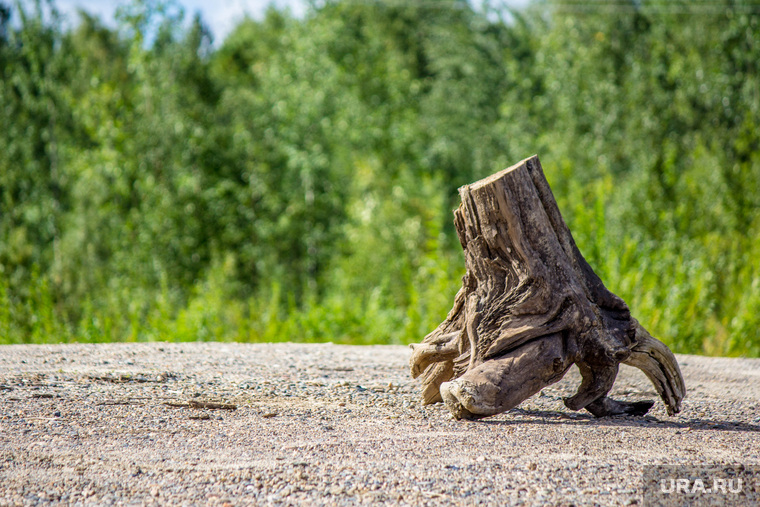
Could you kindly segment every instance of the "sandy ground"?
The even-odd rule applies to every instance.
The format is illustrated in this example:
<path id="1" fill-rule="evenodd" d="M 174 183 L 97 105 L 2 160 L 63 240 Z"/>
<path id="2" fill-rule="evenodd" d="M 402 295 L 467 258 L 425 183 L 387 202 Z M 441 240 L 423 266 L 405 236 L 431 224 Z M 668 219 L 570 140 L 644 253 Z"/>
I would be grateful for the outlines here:
<path id="1" fill-rule="evenodd" d="M 760 360 L 677 356 L 689 389 L 682 413 L 670 418 L 659 401 L 648 416 L 601 419 L 565 410 L 561 398 L 572 393 L 580 378 L 574 369 L 563 380 L 505 414 L 477 422 L 453 421 L 442 405 L 423 407 L 418 403 L 418 386 L 408 375 L 409 348 L 393 346 L 360 347 L 319 344 L 142 343 L 95 345 L 0 346 L 0 505 L 72 504 L 87 505 L 253 505 L 269 504 L 330 505 L 375 504 L 456 505 L 640 505 L 644 502 L 642 474 L 648 465 L 760 465 Z M 654 399 L 653 389 L 642 373 L 624 366 L 612 394 L 622 399 Z"/>

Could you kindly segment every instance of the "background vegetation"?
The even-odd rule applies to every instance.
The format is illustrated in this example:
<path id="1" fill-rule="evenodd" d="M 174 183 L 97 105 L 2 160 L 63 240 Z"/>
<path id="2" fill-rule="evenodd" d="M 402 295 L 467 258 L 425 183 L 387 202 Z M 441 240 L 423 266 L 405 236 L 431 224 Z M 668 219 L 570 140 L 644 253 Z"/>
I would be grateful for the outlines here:
<path id="1" fill-rule="evenodd" d="M 538 152 L 566 220 L 586 258 L 612 290 L 622 296 L 645 326 L 679 352 L 760 356 L 760 3 L 736 0 L 545 0 L 510 10 L 451 0 L 324 1 L 313 5 L 303 18 L 270 8 L 263 20 L 244 19 L 224 41 L 213 42 L 201 19 L 187 20 L 175 3 L 137 0 L 120 8 L 115 28 L 83 12 L 78 24 L 62 24 L 52 2 L 0 3 L 0 343 L 143 340 L 323 340 L 353 343 L 405 343 L 419 340 L 444 318 L 462 277 L 463 261 L 451 221 L 459 187 Z"/>

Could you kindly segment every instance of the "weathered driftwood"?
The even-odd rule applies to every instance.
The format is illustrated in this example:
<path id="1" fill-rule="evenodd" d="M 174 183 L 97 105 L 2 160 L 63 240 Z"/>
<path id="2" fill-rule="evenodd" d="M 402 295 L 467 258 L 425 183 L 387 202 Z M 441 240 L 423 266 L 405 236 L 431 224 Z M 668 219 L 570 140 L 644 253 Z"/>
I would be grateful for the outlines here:
<path id="1" fill-rule="evenodd" d="M 482 418 L 511 409 L 543 388 L 561 379 L 571 366 L 576 363 L 583 378 L 576 394 L 564 400 L 570 410 L 586 409 L 596 416 L 647 413 L 654 401 L 627 403 L 606 397 L 614 382 L 621 362 L 641 369 L 653 383 L 671 415 L 678 412 L 686 389 L 674 354 L 633 319 L 625 302 L 607 289 L 583 258 L 563 220 L 536 155 L 487 178 L 459 189 L 462 203 L 454 213 L 457 232 L 465 254 L 466 274 L 448 317 L 418 345 L 412 345 L 411 370 L 413 377 L 422 377 L 424 403 L 428 404 L 443 401 L 456 418 Z"/>

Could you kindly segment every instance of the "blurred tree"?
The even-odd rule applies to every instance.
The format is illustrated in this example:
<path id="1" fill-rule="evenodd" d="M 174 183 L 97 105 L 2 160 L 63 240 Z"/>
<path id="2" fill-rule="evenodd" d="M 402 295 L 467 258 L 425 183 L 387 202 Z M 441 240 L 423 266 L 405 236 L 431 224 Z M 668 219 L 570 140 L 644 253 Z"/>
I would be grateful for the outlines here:
<path id="1" fill-rule="evenodd" d="M 1 340 L 182 338 L 186 339 L 342 339 L 368 342 L 416 340 L 444 316 L 463 267 L 449 209 L 458 203 L 456 188 L 538 151 L 559 204 L 585 256 L 613 289 L 630 302 L 637 316 L 679 351 L 759 354 L 760 261 L 760 119 L 760 14 L 750 1 L 720 0 L 708 4 L 668 0 L 597 2 L 539 0 L 509 11 L 486 1 L 482 9 L 464 0 L 413 2 L 332 0 L 313 4 L 302 18 L 270 7 L 261 20 L 245 19 L 217 46 L 199 16 L 188 20 L 176 1 L 134 0 L 121 6 L 114 29 L 83 11 L 75 28 L 64 28 L 51 1 L 0 4 L 0 321 Z"/>
<path id="2" fill-rule="evenodd" d="M 0 122 L 3 132 L 0 138 L 0 255 L 0 274 L 6 278 L 10 297 L 19 304 L 32 296 L 34 273 L 52 273 L 50 292 L 58 294 L 61 253 L 62 217 L 70 207 L 70 182 L 61 163 L 61 150 L 72 129 L 72 117 L 66 97 L 71 65 L 68 55 L 61 49 L 63 42 L 58 13 L 49 2 L 36 1 L 29 9 L 16 4 L 17 24 L 12 21 L 11 10 L 3 4 L 0 9 Z M 17 311 L 12 317 L 21 324 L 28 322 L 30 316 Z"/>

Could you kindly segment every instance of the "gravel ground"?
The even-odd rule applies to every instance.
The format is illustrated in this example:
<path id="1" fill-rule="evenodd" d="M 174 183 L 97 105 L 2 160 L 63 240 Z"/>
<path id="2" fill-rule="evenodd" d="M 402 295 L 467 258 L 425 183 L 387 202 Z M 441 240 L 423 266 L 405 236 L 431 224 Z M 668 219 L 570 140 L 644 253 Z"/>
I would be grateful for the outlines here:
<path id="1" fill-rule="evenodd" d="M 409 348 L 397 346 L 360 347 L 325 344 L 137 343 L 127 344 L 24 346 L 0 346 L 0 505 L 66 504 L 89 505 L 240 505 L 281 504 L 340 505 L 384 503 L 422 505 L 522 504 L 531 505 L 633 505 L 642 503 L 642 469 L 649 464 L 760 464 L 760 360 L 677 356 L 689 389 L 682 414 L 669 418 L 660 400 L 648 416 L 601 419 L 566 410 L 560 398 L 572 393 L 580 380 L 575 368 L 563 380 L 505 414 L 476 422 L 453 421 L 443 406 L 422 407 L 418 400 L 418 386 L 408 375 Z M 655 393 L 642 373 L 624 366 L 612 394 L 622 399 L 654 399 Z"/>

